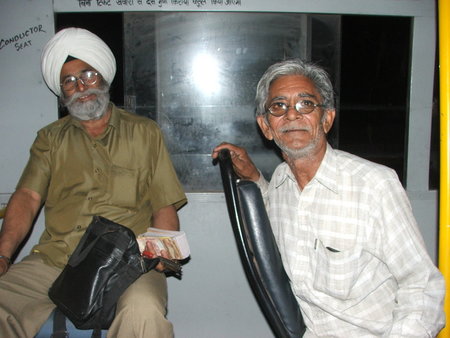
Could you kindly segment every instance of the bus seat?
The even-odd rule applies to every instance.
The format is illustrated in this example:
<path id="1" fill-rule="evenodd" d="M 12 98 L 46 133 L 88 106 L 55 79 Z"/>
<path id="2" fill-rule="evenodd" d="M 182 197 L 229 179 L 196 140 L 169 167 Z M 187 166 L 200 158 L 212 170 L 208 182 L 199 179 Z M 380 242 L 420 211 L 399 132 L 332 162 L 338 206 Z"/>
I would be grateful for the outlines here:
<path id="1" fill-rule="evenodd" d="M 284 269 L 278 249 L 272 231 L 261 193 L 258 187 L 254 182 L 238 179 L 233 169 L 230 153 L 228 149 L 224 149 L 219 154 L 218 158 L 228 211 L 241 260 L 249 282 L 260 307 L 275 335 L 280 338 L 289 337 L 301 337 L 306 329 L 298 304 L 291 289 L 289 279 Z"/>

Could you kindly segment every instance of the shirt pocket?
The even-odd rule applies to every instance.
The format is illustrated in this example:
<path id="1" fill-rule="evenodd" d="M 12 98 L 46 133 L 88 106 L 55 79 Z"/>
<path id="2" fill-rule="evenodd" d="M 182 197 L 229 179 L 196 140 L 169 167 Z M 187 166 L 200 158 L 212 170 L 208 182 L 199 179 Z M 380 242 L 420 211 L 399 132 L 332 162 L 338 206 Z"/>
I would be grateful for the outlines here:
<path id="1" fill-rule="evenodd" d="M 117 166 L 112 166 L 110 173 L 110 186 L 111 200 L 112 204 L 123 207 L 131 208 L 136 207 L 138 202 L 142 195 L 145 188 L 145 182 L 141 182 L 143 179 L 140 174 L 139 170 L 126 168 Z"/>
<path id="2" fill-rule="evenodd" d="M 333 297 L 344 300 L 348 300 L 359 292 L 353 292 L 356 285 L 361 274 L 373 257 L 370 253 L 359 246 L 343 251 L 339 251 L 329 247 L 325 247 L 321 241 L 317 240 L 315 247 L 315 259 L 311 260 L 316 262 L 313 284 L 314 289 Z"/>

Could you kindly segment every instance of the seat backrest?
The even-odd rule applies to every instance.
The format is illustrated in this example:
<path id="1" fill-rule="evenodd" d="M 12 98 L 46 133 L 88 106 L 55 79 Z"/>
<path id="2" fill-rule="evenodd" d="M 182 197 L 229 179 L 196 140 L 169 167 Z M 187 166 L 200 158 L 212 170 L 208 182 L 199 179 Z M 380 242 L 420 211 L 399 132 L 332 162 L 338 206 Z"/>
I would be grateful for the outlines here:
<path id="1" fill-rule="evenodd" d="M 297 302 L 291 289 L 289 279 L 284 269 L 278 249 L 272 231 L 261 193 L 257 185 L 253 182 L 239 179 L 234 172 L 229 151 L 225 149 L 220 152 L 218 157 L 227 205 L 230 219 L 240 255 L 247 277 L 260 307 L 273 331 L 277 337 L 301 337 L 304 333 L 306 328 Z"/>

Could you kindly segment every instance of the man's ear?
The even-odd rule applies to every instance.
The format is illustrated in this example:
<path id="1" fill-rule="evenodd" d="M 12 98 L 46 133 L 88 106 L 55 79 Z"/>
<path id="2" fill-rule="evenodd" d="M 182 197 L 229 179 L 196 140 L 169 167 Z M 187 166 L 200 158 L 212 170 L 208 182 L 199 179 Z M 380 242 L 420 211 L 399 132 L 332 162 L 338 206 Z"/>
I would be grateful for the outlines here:
<path id="1" fill-rule="evenodd" d="M 267 119 L 266 115 L 258 115 L 257 118 L 257 122 L 261 130 L 264 135 L 268 140 L 272 140 L 273 138 L 273 137 L 269 123 Z"/>
<path id="2" fill-rule="evenodd" d="M 335 109 L 331 109 L 324 112 L 326 115 L 322 123 L 323 129 L 325 134 L 327 134 L 330 130 L 333 124 L 335 117 Z"/>

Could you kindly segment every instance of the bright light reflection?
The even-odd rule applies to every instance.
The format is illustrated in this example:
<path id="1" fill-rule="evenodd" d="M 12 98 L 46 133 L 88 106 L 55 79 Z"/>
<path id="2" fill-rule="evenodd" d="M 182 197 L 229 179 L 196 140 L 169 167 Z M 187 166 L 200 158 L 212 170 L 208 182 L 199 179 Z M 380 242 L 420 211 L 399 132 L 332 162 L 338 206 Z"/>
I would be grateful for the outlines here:
<path id="1" fill-rule="evenodd" d="M 192 67 L 192 75 L 194 83 L 204 94 L 210 94 L 218 92 L 220 90 L 219 77 L 219 68 L 217 60 L 209 54 L 205 53 L 202 53 L 197 55 L 194 59 Z"/>

